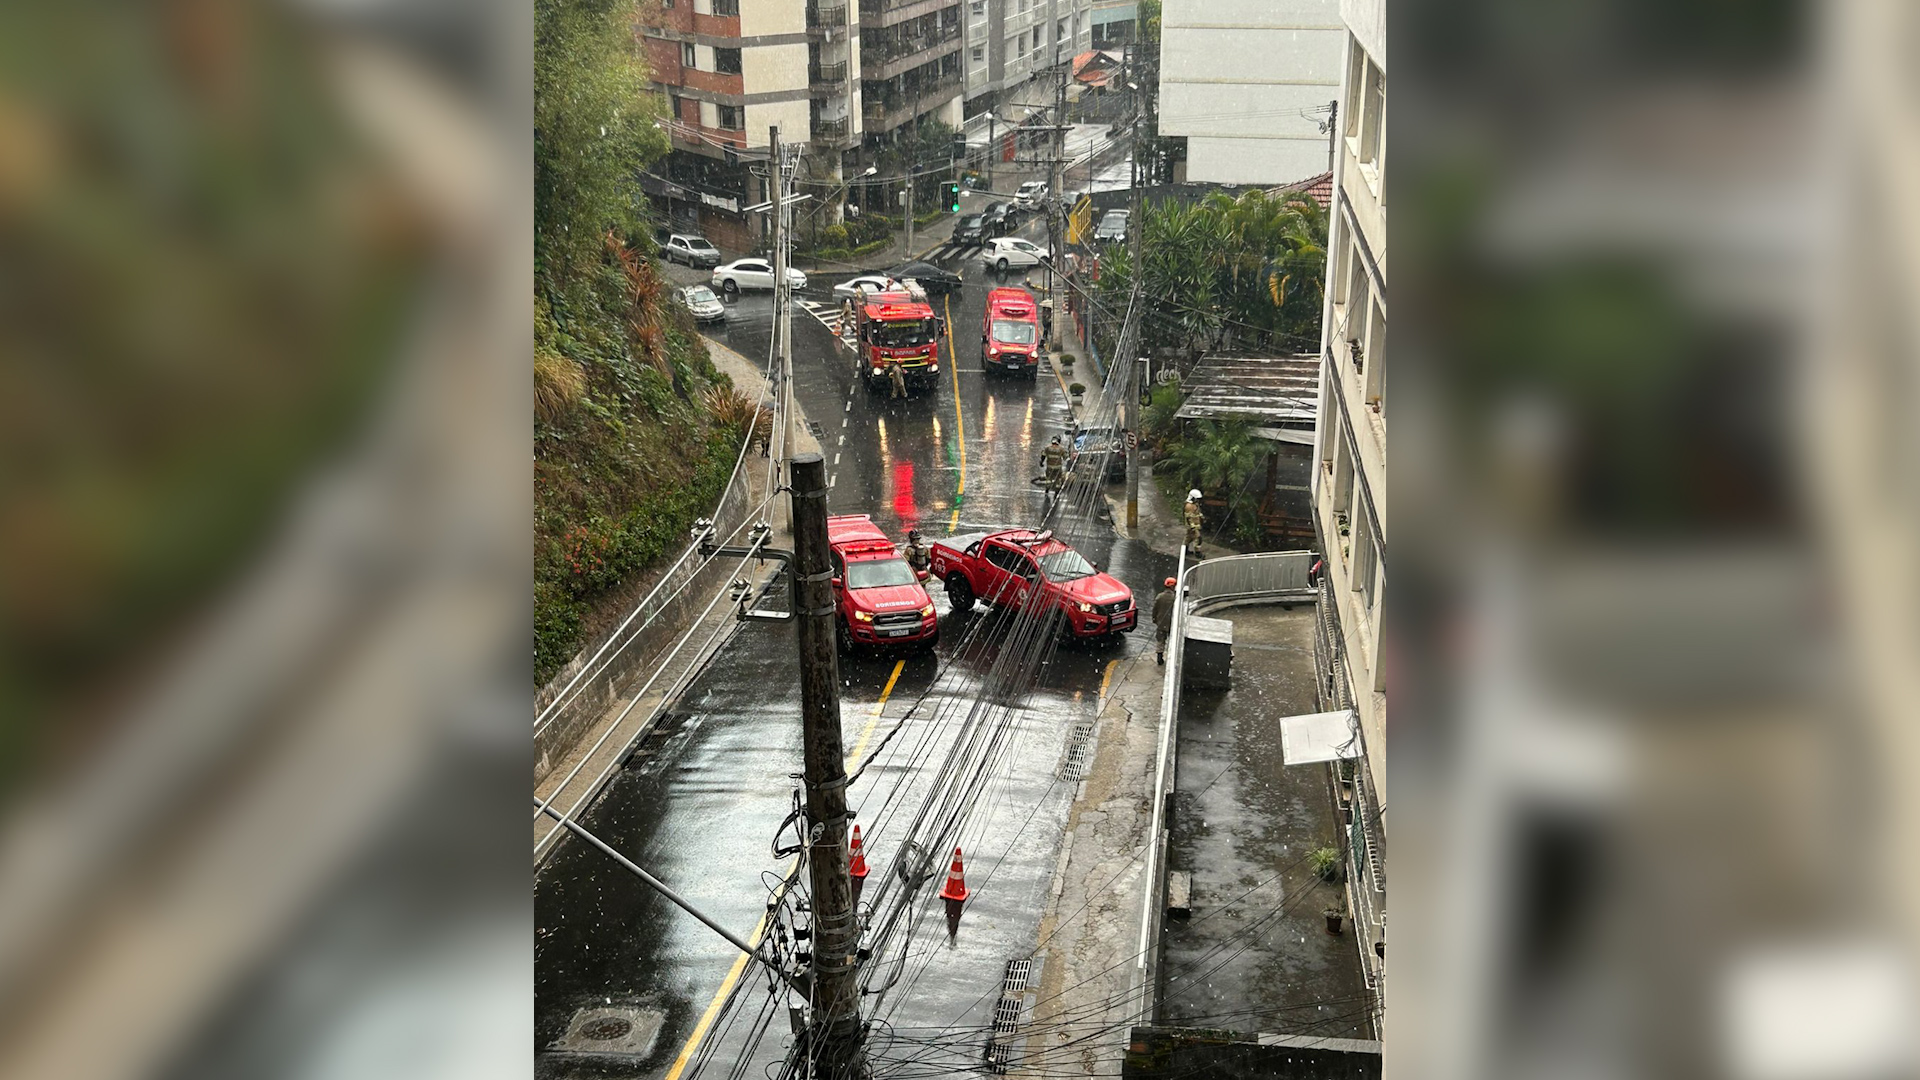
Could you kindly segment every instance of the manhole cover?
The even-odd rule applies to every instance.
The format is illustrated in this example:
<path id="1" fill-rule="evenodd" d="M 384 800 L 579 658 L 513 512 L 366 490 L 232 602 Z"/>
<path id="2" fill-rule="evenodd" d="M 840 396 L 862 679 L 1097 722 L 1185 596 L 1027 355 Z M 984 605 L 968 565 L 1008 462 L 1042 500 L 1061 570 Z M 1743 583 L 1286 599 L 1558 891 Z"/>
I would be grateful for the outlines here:
<path id="1" fill-rule="evenodd" d="M 655 1009 L 637 1005 L 612 1004 L 582 1008 L 575 1012 L 564 1035 L 549 1045 L 548 1050 L 566 1053 L 643 1057 L 652 1053 L 663 1021 L 663 1014 Z"/>
<path id="2" fill-rule="evenodd" d="M 596 1040 L 606 1040 L 620 1038 L 629 1034 L 633 1028 L 632 1023 L 624 1018 L 614 1017 L 602 1017 L 582 1026 L 579 1033 L 584 1038 Z"/>

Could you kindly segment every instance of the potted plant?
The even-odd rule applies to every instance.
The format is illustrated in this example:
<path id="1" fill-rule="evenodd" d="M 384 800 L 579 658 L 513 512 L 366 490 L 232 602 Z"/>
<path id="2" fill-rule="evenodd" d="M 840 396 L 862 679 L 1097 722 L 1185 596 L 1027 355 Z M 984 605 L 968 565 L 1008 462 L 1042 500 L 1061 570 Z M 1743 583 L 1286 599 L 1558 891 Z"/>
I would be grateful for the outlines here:
<path id="1" fill-rule="evenodd" d="M 1075 360 L 1075 356 L 1070 353 L 1062 353 L 1059 357 L 1058 361 L 1062 371 L 1070 377 Z"/>
<path id="2" fill-rule="evenodd" d="M 1086 389 L 1085 385 L 1078 382 L 1074 382 L 1069 387 L 1069 394 L 1077 401 L 1082 397 Z"/>
<path id="3" fill-rule="evenodd" d="M 1343 875 L 1344 865 L 1340 852 L 1334 847 L 1328 846 L 1317 849 L 1308 855 L 1309 866 L 1318 877 L 1325 882 L 1332 883 L 1340 881 Z"/>
<path id="4" fill-rule="evenodd" d="M 1330 906 L 1322 910 L 1326 921 L 1327 933 L 1338 936 L 1342 931 L 1342 924 L 1345 917 L 1344 908 Z"/>

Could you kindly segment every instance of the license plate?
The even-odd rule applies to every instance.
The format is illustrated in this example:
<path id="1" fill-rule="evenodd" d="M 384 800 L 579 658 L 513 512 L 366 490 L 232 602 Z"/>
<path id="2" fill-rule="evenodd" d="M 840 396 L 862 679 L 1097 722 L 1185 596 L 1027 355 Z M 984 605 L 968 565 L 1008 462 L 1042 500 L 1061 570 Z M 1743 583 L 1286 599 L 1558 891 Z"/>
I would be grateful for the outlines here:
<path id="1" fill-rule="evenodd" d="M 889 630 L 885 631 L 885 636 L 892 637 L 904 637 L 912 632 L 907 629 L 898 629 L 894 630 Z"/>

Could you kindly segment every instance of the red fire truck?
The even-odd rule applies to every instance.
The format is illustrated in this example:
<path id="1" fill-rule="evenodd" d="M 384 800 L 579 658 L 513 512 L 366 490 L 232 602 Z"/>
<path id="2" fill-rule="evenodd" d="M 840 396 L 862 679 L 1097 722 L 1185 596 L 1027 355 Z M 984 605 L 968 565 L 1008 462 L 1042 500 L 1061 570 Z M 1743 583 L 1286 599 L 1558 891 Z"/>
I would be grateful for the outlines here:
<path id="1" fill-rule="evenodd" d="M 865 515 L 831 515 L 827 521 L 832 567 L 832 585 L 837 612 L 837 639 L 843 652 L 858 647 L 905 645 L 924 650 L 932 648 L 938 638 L 938 623 L 931 600 L 918 576 L 903 559 L 895 544 Z"/>
<path id="2" fill-rule="evenodd" d="M 935 314 L 924 293 L 913 287 L 904 290 L 869 293 L 860 302 L 850 302 L 852 320 L 853 334 L 852 344 L 858 357 L 859 369 L 870 390 L 885 391 L 890 383 L 889 367 L 899 365 L 909 391 L 937 388 L 939 384 L 939 341 L 944 321 Z"/>
<path id="3" fill-rule="evenodd" d="M 1025 289 L 1002 287 L 989 291 L 982 325 L 981 358 L 984 369 L 1023 372 L 1030 378 L 1035 375 L 1040 337 L 1037 303 Z"/>

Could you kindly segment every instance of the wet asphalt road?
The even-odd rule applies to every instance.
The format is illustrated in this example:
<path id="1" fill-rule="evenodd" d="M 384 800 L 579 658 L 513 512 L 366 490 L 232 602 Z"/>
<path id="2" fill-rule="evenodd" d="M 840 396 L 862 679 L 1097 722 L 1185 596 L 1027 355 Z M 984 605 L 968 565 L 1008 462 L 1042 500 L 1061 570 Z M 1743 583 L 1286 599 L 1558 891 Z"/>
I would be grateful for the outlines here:
<path id="1" fill-rule="evenodd" d="M 738 934 L 753 938 L 770 893 L 794 862 L 774 858 L 772 838 L 793 805 L 801 759 L 797 650 L 789 624 L 747 624 L 585 816 L 584 824 Z M 1039 522 L 1046 502 L 1033 484 L 1042 445 L 1066 428 L 1067 408 L 1050 373 L 1032 381 L 984 375 L 976 346 L 985 293 L 996 282 L 975 260 L 964 267 L 967 286 L 946 305 L 958 361 L 943 341 L 941 385 L 906 402 L 890 402 L 856 382 L 853 362 L 818 321 L 796 309 L 793 325 L 797 396 L 817 430 L 830 468 L 832 513 L 868 513 L 891 536 L 917 526 L 930 536 Z M 765 975 L 747 969 L 736 950 L 585 845 L 568 838 L 536 876 L 536 1071 L 539 1076 L 686 1076 L 696 1033 L 724 1071 L 747 1042 L 748 1028 L 768 996 Z M 1153 663 L 1150 625 L 1108 646 L 1060 647 L 1009 729 L 1007 750 L 959 835 L 973 897 L 951 943 L 933 886 L 921 889 L 920 920 L 905 948 L 893 988 L 866 1012 L 901 1033 L 967 1027 L 982 1047 L 1006 962 L 1033 953 L 1074 783 L 1058 777 L 1073 722 L 1094 719 L 1105 681 L 1121 663 Z M 950 664 L 971 625 L 990 638 L 1004 623 L 989 613 L 957 617 L 935 589 L 943 636 L 934 655 L 842 659 L 844 743 L 855 760 L 879 753 L 849 791 L 874 869 L 869 891 L 893 868 L 905 821 L 959 730 L 966 707 L 945 704 L 964 689 L 971 667 Z M 608 1057 L 551 1051 L 579 1009 L 612 1005 L 660 1015 L 661 1029 L 647 1052 Z M 1082 553 L 1128 584 L 1144 607 L 1171 561 L 1098 526 Z M 714 336 L 755 361 L 767 355 L 771 304 L 766 294 L 746 294 Z M 773 1016 L 747 1076 L 783 1055 L 789 1038 L 786 1016 Z M 718 1001 L 736 983 L 744 984 L 741 1015 L 729 1025 L 711 1023 Z M 831 312 L 831 277 L 815 277 L 805 295 Z M 879 1053 L 905 1056 L 912 1047 L 881 1042 Z"/>

